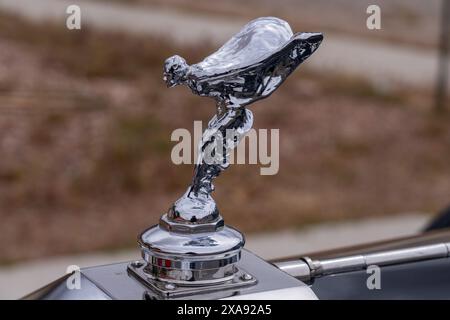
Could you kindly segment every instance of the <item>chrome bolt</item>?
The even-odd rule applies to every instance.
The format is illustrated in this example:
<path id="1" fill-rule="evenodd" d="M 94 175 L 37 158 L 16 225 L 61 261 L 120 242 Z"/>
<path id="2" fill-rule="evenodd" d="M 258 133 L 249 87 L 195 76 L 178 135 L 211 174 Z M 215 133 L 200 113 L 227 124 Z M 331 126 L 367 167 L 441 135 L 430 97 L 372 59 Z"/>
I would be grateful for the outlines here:
<path id="1" fill-rule="evenodd" d="M 241 277 L 242 280 L 247 281 L 252 280 L 253 278 L 250 274 L 246 273 L 244 273 Z"/>
<path id="2" fill-rule="evenodd" d="M 138 260 L 131 263 L 132 267 L 137 268 L 139 268 L 143 266 L 145 264 L 141 261 Z"/>
<path id="3" fill-rule="evenodd" d="M 165 284 L 165 289 L 168 290 L 172 290 L 176 289 L 176 285 L 171 283 L 167 283 L 169 284 Z"/>

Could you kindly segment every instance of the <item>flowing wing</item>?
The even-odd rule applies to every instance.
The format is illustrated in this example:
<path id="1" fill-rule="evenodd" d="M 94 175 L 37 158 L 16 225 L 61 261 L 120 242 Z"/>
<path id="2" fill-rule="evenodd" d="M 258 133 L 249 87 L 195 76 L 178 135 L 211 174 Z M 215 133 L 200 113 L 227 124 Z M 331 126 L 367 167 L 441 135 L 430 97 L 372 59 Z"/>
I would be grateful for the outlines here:
<path id="1" fill-rule="evenodd" d="M 247 105 L 255 101 L 267 97 L 276 90 L 291 73 L 317 49 L 324 37 L 318 33 L 299 33 L 295 35 L 280 48 L 258 61 L 244 67 L 213 75 L 207 74 L 202 74 L 194 75 L 191 80 L 192 84 L 191 89 L 196 93 L 200 95 L 214 97 L 228 105 L 238 107 Z"/>

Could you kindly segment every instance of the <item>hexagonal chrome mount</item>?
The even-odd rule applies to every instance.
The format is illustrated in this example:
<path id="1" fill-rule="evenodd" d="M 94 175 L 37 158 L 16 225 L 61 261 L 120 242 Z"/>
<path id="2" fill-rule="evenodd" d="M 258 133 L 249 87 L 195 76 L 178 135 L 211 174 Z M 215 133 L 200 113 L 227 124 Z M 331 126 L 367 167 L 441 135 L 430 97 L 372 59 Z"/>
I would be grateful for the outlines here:
<path id="1" fill-rule="evenodd" d="M 215 232 L 220 230 L 224 228 L 224 222 L 223 218 L 219 215 L 219 216 L 216 220 L 211 222 L 198 224 L 199 223 L 194 223 L 188 224 L 174 221 L 165 213 L 160 219 L 159 223 L 160 227 L 164 229 L 169 232 L 182 233 L 198 233 Z"/>
<path id="2" fill-rule="evenodd" d="M 163 282 L 168 282 L 183 286 L 198 285 L 212 285 L 230 281 L 239 272 L 235 264 L 240 260 L 241 250 L 245 243 L 244 236 L 235 229 L 224 225 L 221 215 L 214 222 L 199 224 L 194 223 L 190 224 L 176 222 L 170 219 L 166 213 L 160 219 L 159 224 L 148 229 L 141 234 L 138 241 L 141 248 L 142 256 L 147 264 L 143 270 L 149 278 Z"/>

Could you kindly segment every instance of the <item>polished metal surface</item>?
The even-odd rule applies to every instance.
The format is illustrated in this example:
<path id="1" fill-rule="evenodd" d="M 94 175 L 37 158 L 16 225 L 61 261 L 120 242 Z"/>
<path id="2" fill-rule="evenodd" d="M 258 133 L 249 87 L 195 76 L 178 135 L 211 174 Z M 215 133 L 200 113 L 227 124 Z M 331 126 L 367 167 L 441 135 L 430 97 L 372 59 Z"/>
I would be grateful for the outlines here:
<path id="1" fill-rule="evenodd" d="M 255 285 L 257 282 L 256 278 L 232 264 L 225 267 L 236 269 L 229 273 L 229 274 L 225 282 L 221 280 L 225 277 L 221 275 L 219 282 L 215 283 L 209 280 L 202 282 L 201 280 L 195 281 L 195 285 L 189 286 L 182 282 L 169 281 L 171 282 L 162 281 L 154 277 L 144 269 L 149 268 L 143 263 L 139 264 L 133 263 L 129 263 L 128 269 L 132 275 L 151 290 L 162 298 L 171 298 L 191 296 L 200 294 L 205 295 L 214 292 L 228 290 L 236 290 L 239 288 Z M 202 269 L 196 272 L 209 272 L 209 270 Z"/>
<path id="2" fill-rule="evenodd" d="M 438 230 L 390 239 L 369 243 L 356 244 L 346 247 L 335 248 L 316 252 L 305 252 L 301 254 L 289 257 L 280 258 L 272 262 L 291 261 L 298 260 L 306 256 L 311 258 L 313 260 L 320 260 L 358 255 L 364 255 L 381 252 L 416 247 L 444 243 L 450 243 L 450 229 L 445 230 Z"/>
<path id="3" fill-rule="evenodd" d="M 309 280 L 311 276 L 311 270 L 309 264 L 302 260 L 296 260 L 294 261 L 285 261 L 277 263 L 275 263 L 276 266 L 283 271 L 294 277 L 299 278 L 303 280 Z"/>
<path id="4" fill-rule="evenodd" d="M 240 253 L 245 241 L 243 235 L 233 228 L 226 226 L 213 232 L 195 233 L 189 233 L 169 232 L 158 224 L 145 231 L 139 238 L 139 243 L 141 247 L 142 256 L 147 263 L 145 270 L 149 277 L 186 286 L 194 284 L 216 284 L 230 280 L 237 271 L 234 265 L 240 258 Z"/>
<path id="5" fill-rule="evenodd" d="M 185 59 L 177 55 L 168 58 L 164 65 L 164 79 L 168 87 L 185 84 L 196 95 L 213 98 L 216 103 L 216 111 L 203 134 L 198 149 L 198 156 L 191 184 L 183 196 L 177 200 L 161 218 L 159 224 L 143 232 L 139 238 L 142 256 L 148 265 L 138 271 L 146 274 L 141 277 L 163 282 L 169 282 L 178 286 L 207 285 L 223 285 L 236 277 L 240 270 L 234 266 L 240 258 L 240 252 L 245 242 L 241 233 L 225 225 L 223 219 L 211 194 L 214 189 L 213 180 L 230 165 L 230 151 L 238 145 L 240 141 L 253 126 L 253 113 L 245 107 L 256 101 L 267 97 L 274 92 L 293 71 L 317 49 L 323 38 L 319 33 L 293 33 L 287 22 L 273 17 L 266 17 L 252 20 L 219 49 L 197 64 L 188 65 Z"/>
<path id="6" fill-rule="evenodd" d="M 395 265 L 426 260 L 445 258 L 450 257 L 450 243 L 439 243 L 436 244 L 393 250 L 336 258 L 317 260 L 313 260 L 308 257 L 304 257 L 298 260 L 275 262 L 274 264 L 282 270 L 299 279 L 306 281 L 312 278 L 329 274 L 336 274 L 351 271 L 364 269 L 372 265 L 381 266 Z"/>
<path id="7" fill-rule="evenodd" d="M 42 288 L 23 297 L 22 300 L 111 300 L 112 298 L 104 291 L 81 273 L 80 276 L 80 289 L 68 289 L 67 282 L 67 278 L 71 275 L 69 274 L 62 277 Z"/>
<path id="8" fill-rule="evenodd" d="M 398 264 L 413 261 L 417 261 L 429 259 L 441 258 L 449 256 L 450 253 L 447 248 L 446 244 L 436 244 L 434 245 L 430 245 L 418 247 L 402 249 L 402 250 L 391 251 L 369 254 L 365 256 L 365 262 L 367 266 L 372 265 L 380 265 Z"/>
<path id="9" fill-rule="evenodd" d="M 216 285 L 186 287 L 166 282 L 155 282 L 151 279 L 147 279 L 144 273 L 141 277 L 136 275 L 129 267 L 141 270 L 147 264 L 141 260 L 87 268 L 81 268 L 81 286 L 79 290 L 71 290 L 65 285 L 68 275 L 61 278 L 51 284 L 32 293 L 24 298 L 31 299 L 103 299 L 136 300 L 147 299 L 151 300 L 222 299 L 226 298 L 239 299 L 258 299 L 270 297 L 277 299 L 318 299 L 313 291 L 303 282 L 291 276 L 243 248 L 241 252 L 242 257 L 235 265 L 238 270 L 238 277 L 234 279 L 237 283 L 228 282 Z M 158 289 L 153 288 L 154 284 L 159 285 Z"/>
<path id="10" fill-rule="evenodd" d="M 215 189 L 211 181 L 229 166 L 229 151 L 234 148 L 251 128 L 253 123 L 253 113 L 244 107 L 256 101 L 267 97 L 274 92 L 293 71 L 317 49 L 324 37 L 319 33 L 293 33 L 288 23 L 280 19 L 272 17 L 263 17 L 251 21 L 218 50 L 197 64 L 188 65 L 185 59 L 179 56 L 174 56 L 167 59 L 164 66 L 164 78 L 169 88 L 180 84 L 188 86 L 194 94 L 212 98 L 216 101 L 216 113 L 209 122 L 199 146 L 199 154 L 192 183 L 184 195 L 174 203 L 168 214 L 169 220 L 184 223 L 188 225 L 212 222 L 220 219 L 219 211 L 210 193 Z"/>
<path id="11" fill-rule="evenodd" d="M 225 227 L 218 231 L 203 233 L 177 233 L 173 232 L 169 233 L 158 225 L 156 225 L 143 232 L 139 238 L 139 243 L 144 252 L 151 251 L 155 257 L 166 257 L 169 255 L 191 257 L 195 254 L 199 260 L 203 256 L 214 254 L 219 256 L 233 251 L 240 250 L 245 242 L 244 238 L 240 232 L 230 227 Z"/>

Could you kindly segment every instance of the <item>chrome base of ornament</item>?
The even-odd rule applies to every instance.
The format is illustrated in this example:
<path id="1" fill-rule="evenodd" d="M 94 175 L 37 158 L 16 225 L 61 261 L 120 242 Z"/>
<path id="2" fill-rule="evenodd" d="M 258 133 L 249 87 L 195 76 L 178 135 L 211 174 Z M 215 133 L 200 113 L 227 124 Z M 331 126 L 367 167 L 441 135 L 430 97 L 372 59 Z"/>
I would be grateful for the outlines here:
<path id="1" fill-rule="evenodd" d="M 177 55 L 168 58 L 164 64 L 164 80 L 168 87 L 185 84 L 196 95 L 213 98 L 216 103 L 216 111 L 202 135 L 198 149 L 198 155 L 191 184 L 186 191 L 161 218 L 159 224 L 143 232 L 138 239 L 146 265 L 140 268 L 143 278 L 172 286 L 201 287 L 216 286 L 233 282 L 239 272 L 236 263 L 240 260 L 241 252 L 245 242 L 242 233 L 226 225 L 211 194 L 214 189 L 213 180 L 230 166 L 230 153 L 251 129 L 253 122 L 253 113 L 246 108 L 251 104 L 272 94 L 297 67 L 316 51 L 323 38 L 321 33 L 293 33 L 288 23 L 280 19 L 272 17 L 263 17 L 251 21 L 218 50 L 197 64 L 189 65 L 184 58 Z"/>
<path id="2" fill-rule="evenodd" d="M 164 283 L 168 283 L 184 287 L 195 286 L 205 286 L 221 284 L 232 281 L 239 273 L 236 263 L 240 260 L 241 252 L 245 242 L 243 235 L 235 229 L 224 225 L 221 217 L 209 224 L 184 224 L 178 223 L 163 215 L 159 224 L 148 229 L 141 234 L 138 241 L 145 264 L 140 271 L 145 274 L 145 278 Z"/>
<path id="3" fill-rule="evenodd" d="M 257 284 L 257 279 L 245 271 L 234 265 L 231 268 L 235 270 L 232 275 L 225 278 L 222 278 L 220 282 L 201 281 L 201 283 L 196 282 L 190 282 L 189 284 L 176 282 L 178 283 L 162 281 L 154 277 L 152 271 L 147 269 L 148 265 L 145 261 L 141 260 L 128 264 L 128 270 L 131 275 L 153 292 L 153 294 L 147 292 L 145 293 L 149 296 L 144 299 L 155 297 L 160 297 L 156 299 L 177 298 L 199 295 L 216 292 L 229 292 L 229 290 L 235 290 L 255 285 Z"/>

